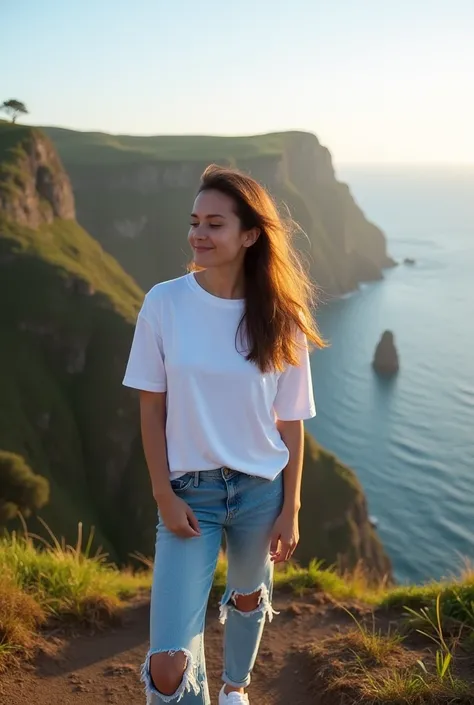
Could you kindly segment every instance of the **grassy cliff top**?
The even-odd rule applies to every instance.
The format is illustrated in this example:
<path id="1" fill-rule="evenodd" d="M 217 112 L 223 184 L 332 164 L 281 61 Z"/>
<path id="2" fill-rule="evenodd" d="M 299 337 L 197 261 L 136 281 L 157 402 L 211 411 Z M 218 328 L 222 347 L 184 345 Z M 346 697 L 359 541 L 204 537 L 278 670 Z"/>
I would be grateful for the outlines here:
<path id="1" fill-rule="evenodd" d="M 8 161 L 12 161 L 14 157 L 11 150 L 17 147 L 23 140 L 25 138 L 36 132 L 39 134 L 39 131 L 34 128 L 28 126 L 16 124 L 2 120 L 0 120 L 0 162 Z"/>
<path id="2" fill-rule="evenodd" d="M 285 141 L 298 134 L 305 134 L 309 139 L 317 141 L 316 137 L 307 133 L 288 132 L 249 136 L 225 136 L 173 135 L 143 136 L 117 135 L 99 132 L 83 132 L 53 127 L 43 127 L 44 132 L 52 139 L 65 160 L 77 163 L 94 163 L 107 164 L 142 161 L 147 159 L 169 161 L 192 161 L 248 159 L 276 156 L 282 153 Z"/>
<path id="3" fill-rule="evenodd" d="M 5 199 L 16 195 L 20 195 L 24 190 L 25 180 L 27 176 L 23 167 L 24 158 L 27 152 L 28 146 L 31 142 L 34 135 L 41 135 L 40 131 L 30 127 L 0 120 L 0 193 L 5 194 Z"/>
<path id="4" fill-rule="evenodd" d="M 63 277 L 70 275 L 81 279 L 94 290 L 106 296 L 116 310 L 128 319 L 133 320 L 142 297 L 142 292 L 131 277 L 126 273 L 113 257 L 104 251 L 100 244 L 85 231 L 74 221 L 65 221 L 57 220 L 49 224 L 45 223 L 37 230 L 6 220 L 0 213 L 0 252 L 8 252 L 17 257 L 21 255 L 31 262 L 41 262 L 52 267 L 52 272 Z M 26 157 L 34 142 L 49 141 L 40 130 L 27 126 L 0 121 L 0 184 L 7 204 L 9 198 L 17 197 L 19 187 L 25 187 L 28 180 L 35 184 L 36 176 Z M 62 179 L 62 173 L 56 169 L 52 170 L 55 179 Z"/>
<path id="5" fill-rule="evenodd" d="M 103 295 L 110 303 L 111 307 L 129 321 L 133 322 L 143 297 L 143 293 L 136 283 L 122 268 L 112 256 L 105 252 L 101 245 L 74 221 L 55 220 L 52 224 L 44 224 L 36 230 L 0 219 L 0 253 L 9 253 L 17 259 L 21 257 L 23 262 L 22 270 L 31 282 L 35 280 L 38 272 L 42 273 L 45 282 L 45 266 L 50 268 L 50 285 L 61 291 L 59 281 L 69 278 L 80 279 L 93 291 Z"/>

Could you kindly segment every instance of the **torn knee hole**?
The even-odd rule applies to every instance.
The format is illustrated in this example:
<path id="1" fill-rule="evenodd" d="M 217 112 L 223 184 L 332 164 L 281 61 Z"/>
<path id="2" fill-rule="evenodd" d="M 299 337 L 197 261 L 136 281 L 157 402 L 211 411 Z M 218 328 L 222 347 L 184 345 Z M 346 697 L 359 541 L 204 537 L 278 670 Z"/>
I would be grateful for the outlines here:
<path id="1" fill-rule="evenodd" d="M 141 679 L 145 686 L 145 691 L 147 695 L 147 705 L 151 705 L 153 694 L 158 695 L 161 700 L 165 702 L 178 701 L 182 698 L 185 691 L 194 691 L 195 694 L 199 694 L 199 687 L 197 682 L 192 654 L 185 649 L 173 649 L 171 650 L 150 652 L 147 656 L 146 660 L 142 667 Z"/>
<path id="2" fill-rule="evenodd" d="M 228 616 L 229 610 L 233 610 L 244 617 L 251 617 L 257 614 L 262 614 L 264 619 L 267 618 L 271 622 L 274 614 L 277 614 L 271 605 L 269 591 L 264 583 L 257 590 L 247 593 L 241 593 L 228 587 L 220 604 L 220 612 L 219 619 L 223 625 L 226 621 Z"/>
<path id="3" fill-rule="evenodd" d="M 243 612 L 250 612 L 256 610 L 259 606 L 262 599 L 262 590 L 257 590 L 256 592 L 246 595 L 234 593 L 231 598 L 234 605 L 238 611 Z"/>
<path id="4" fill-rule="evenodd" d="M 169 652 L 153 654 L 150 659 L 150 678 L 156 690 L 165 695 L 172 695 L 178 688 L 183 678 L 187 663 L 187 659 L 183 651 L 177 652 Z"/>

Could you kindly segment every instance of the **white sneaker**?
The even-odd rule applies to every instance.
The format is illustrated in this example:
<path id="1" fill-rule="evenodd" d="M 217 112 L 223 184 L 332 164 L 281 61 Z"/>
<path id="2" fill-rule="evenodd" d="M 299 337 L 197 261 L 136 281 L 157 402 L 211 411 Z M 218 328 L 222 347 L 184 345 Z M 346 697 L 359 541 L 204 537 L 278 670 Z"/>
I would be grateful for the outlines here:
<path id="1" fill-rule="evenodd" d="M 220 692 L 219 697 L 219 705 L 249 705 L 249 699 L 247 694 L 243 694 L 238 692 L 231 692 L 227 695 L 224 691 L 225 686 L 223 686 Z"/>

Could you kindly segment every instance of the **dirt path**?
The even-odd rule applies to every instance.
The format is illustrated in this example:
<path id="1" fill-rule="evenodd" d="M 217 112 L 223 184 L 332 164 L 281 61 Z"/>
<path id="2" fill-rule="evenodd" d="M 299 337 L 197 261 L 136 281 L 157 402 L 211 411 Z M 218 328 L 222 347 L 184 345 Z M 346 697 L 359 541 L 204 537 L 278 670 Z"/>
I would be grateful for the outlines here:
<path id="1" fill-rule="evenodd" d="M 10 672 L 0 678 L 0 705 L 144 705 L 143 685 L 139 682 L 139 670 L 147 649 L 149 604 L 142 601 L 127 610 L 121 626 L 96 635 L 81 634 L 67 640 L 51 634 L 51 654 L 38 656 L 34 664 L 26 666 L 22 671 Z M 267 628 L 252 683 L 249 690 L 252 705 L 317 705 L 314 694 L 309 696 L 306 678 L 295 650 L 341 628 L 341 613 L 336 616 L 328 606 L 311 600 L 295 600 L 277 596 L 273 605 L 281 612 Z M 221 672 L 222 628 L 218 622 L 215 610 L 210 610 L 206 635 L 206 653 L 212 701 L 216 704 Z"/>

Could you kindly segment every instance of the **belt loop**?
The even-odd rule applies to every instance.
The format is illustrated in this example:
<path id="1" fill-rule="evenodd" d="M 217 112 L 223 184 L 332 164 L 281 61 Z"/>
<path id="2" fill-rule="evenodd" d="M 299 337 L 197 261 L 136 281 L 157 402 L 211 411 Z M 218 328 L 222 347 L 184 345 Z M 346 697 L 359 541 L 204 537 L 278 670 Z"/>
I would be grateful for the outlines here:
<path id="1" fill-rule="evenodd" d="M 194 480 L 193 485 L 196 489 L 199 485 L 199 481 L 200 481 L 199 475 L 199 471 L 195 471 L 197 472 L 194 472 Z"/>

